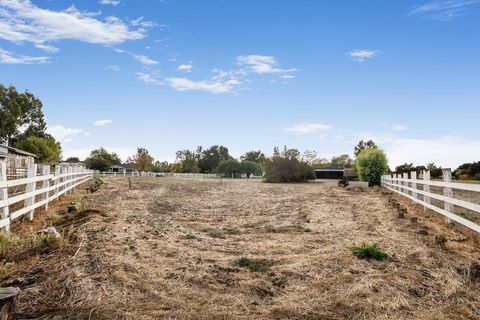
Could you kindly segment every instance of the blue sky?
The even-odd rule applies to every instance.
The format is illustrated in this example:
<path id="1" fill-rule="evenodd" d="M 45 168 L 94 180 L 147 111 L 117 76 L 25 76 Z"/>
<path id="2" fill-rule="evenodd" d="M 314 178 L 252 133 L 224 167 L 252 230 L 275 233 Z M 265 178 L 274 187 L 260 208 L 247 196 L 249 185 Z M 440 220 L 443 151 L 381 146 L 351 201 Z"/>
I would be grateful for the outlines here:
<path id="1" fill-rule="evenodd" d="M 124 160 L 139 146 L 147 147 L 157 160 L 174 160 L 176 150 L 221 144 L 229 147 L 231 154 L 237 157 L 249 150 L 259 149 L 270 154 L 274 146 L 286 145 L 304 150 L 315 150 L 321 158 L 351 152 L 358 140 L 372 138 L 386 151 L 392 167 L 406 161 L 420 164 L 431 162 L 452 167 L 464 162 L 480 160 L 480 132 L 478 128 L 480 116 L 480 0 L 406 1 L 345 1 L 213 0 L 209 1 L 183 0 L 36 0 L 0 0 L 0 83 L 31 91 L 42 100 L 50 132 L 62 142 L 64 156 L 86 157 L 91 149 L 101 146 L 119 153 Z"/>

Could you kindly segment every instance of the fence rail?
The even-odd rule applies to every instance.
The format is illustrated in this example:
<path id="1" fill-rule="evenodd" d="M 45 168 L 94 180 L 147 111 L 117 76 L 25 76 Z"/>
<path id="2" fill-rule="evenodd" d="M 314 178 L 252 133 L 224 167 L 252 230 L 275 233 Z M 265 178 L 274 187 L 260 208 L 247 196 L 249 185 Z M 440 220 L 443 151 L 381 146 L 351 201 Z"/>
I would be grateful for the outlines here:
<path id="1" fill-rule="evenodd" d="M 72 165 L 59 165 L 54 167 L 54 173 L 50 174 L 50 166 L 46 165 L 40 165 L 29 163 L 26 172 L 26 177 L 17 179 L 11 180 L 12 177 L 7 175 L 7 168 L 6 161 L 0 161 L 0 229 L 6 232 L 9 232 L 11 221 L 25 215 L 29 221 L 33 220 L 33 214 L 35 209 L 42 207 L 48 208 L 48 203 L 72 191 L 79 185 L 87 181 L 93 177 L 94 172 L 90 170 L 85 170 L 83 166 L 71 164 Z"/>
<path id="2" fill-rule="evenodd" d="M 133 177 L 164 177 L 168 176 L 179 177 L 191 177 L 212 178 L 216 178 L 221 176 L 216 174 L 194 173 L 182 173 L 160 172 L 146 172 L 132 171 L 128 172 L 124 171 L 116 172 L 105 172 L 95 171 L 95 175 L 102 177 L 126 177 L 124 176 Z"/>
<path id="3" fill-rule="evenodd" d="M 480 185 L 464 183 L 452 182 L 452 175 L 450 169 L 444 169 L 443 174 L 443 181 L 434 181 L 430 180 L 430 171 L 424 171 L 421 177 L 417 178 L 416 172 L 382 176 L 382 185 L 388 189 L 409 199 L 414 203 L 422 205 L 426 211 L 428 209 L 443 215 L 448 223 L 454 221 L 480 234 L 480 225 L 455 213 L 455 208 L 465 209 L 476 214 L 480 213 L 480 204 L 462 199 L 456 194 L 460 192 L 467 192 L 475 194 L 476 198 L 480 199 Z M 443 208 L 433 203 L 432 199 L 438 202 L 443 202 Z M 432 192 L 432 187 L 443 192 L 443 194 Z"/>

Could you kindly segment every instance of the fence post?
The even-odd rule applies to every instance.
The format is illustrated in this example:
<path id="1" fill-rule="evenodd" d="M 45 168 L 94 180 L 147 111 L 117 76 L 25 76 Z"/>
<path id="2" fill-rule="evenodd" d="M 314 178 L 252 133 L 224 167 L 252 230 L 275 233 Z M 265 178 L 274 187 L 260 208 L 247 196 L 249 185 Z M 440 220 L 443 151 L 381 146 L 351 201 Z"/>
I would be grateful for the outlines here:
<path id="1" fill-rule="evenodd" d="M 443 181 L 446 183 L 451 183 L 452 179 L 452 174 L 451 169 L 443 169 Z M 452 188 L 448 187 L 444 187 L 444 196 L 446 197 L 453 198 L 453 193 Z M 453 213 L 453 207 L 452 203 L 444 202 L 445 211 Z M 446 218 L 446 222 L 449 223 L 451 222 L 449 218 Z"/>
<path id="2" fill-rule="evenodd" d="M 403 178 L 404 180 L 408 180 L 408 173 L 404 172 L 406 173 L 403 173 Z M 409 185 L 409 183 L 405 181 L 402 183 L 404 187 L 408 187 Z M 403 193 L 407 194 L 408 195 L 409 195 L 409 191 L 403 188 Z"/>
<path id="3" fill-rule="evenodd" d="M 10 219 L 9 221 L 9 208 L 7 204 L 5 207 L 0 207 L 0 211 L 1 217 L 2 220 L 6 220 L 6 225 L 1 230 L 7 233 L 9 232 Z M 6 183 L 7 181 L 7 165 L 6 160 L 0 160 L 0 183 Z M 0 201 L 9 199 L 8 198 L 8 188 L 5 186 L 4 188 L 0 187 Z"/>
<path id="4" fill-rule="evenodd" d="M 36 177 L 37 169 L 37 165 L 33 163 L 29 163 L 28 165 L 27 178 L 34 178 Z M 30 182 L 26 184 L 26 193 L 34 192 L 36 187 L 36 182 Z M 26 199 L 25 199 L 24 203 L 25 207 L 33 206 L 35 202 L 35 197 L 33 194 L 32 196 Z M 32 221 L 33 219 L 34 210 L 32 209 L 33 210 L 26 212 L 26 216 L 29 221 Z"/>
<path id="5" fill-rule="evenodd" d="M 50 177 L 49 179 L 50 171 L 50 166 L 48 165 L 43 165 L 42 170 L 42 175 L 46 177 L 45 178 L 43 181 L 42 185 L 42 189 L 45 189 L 45 193 L 43 193 L 42 198 L 42 200 L 46 200 L 45 209 L 46 210 L 48 210 L 49 198 L 50 191 L 48 190 L 50 186 Z"/>
<path id="6" fill-rule="evenodd" d="M 431 175 L 429 170 L 427 170 L 423 172 L 423 179 L 425 183 L 424 184 L 423 188 L 424 192 L 426 192 L 430 193 L 430 186 L 431 185 L 427 184 L 430 180 Z M 424 197 L 424 201 L 426 204 L 430 204 L 430 197 L 429 197 L 425 195 Z M 424 206 L 424 211 L 427 211 L 428 207 Z"/>
<path id="7" fill-rule="evenodd" d="M 412 170 L 411 175 L 412 184 L 411 182 L 411 188 L 415 190 L 417 189 L 417 172 Z M 413 198 L 418 199 L 418 195 L 416 191 L 412 191 L 412 197 L 415 197 Z M 416 201 L 411 201 L 414 203 L 416 203 Z"/>

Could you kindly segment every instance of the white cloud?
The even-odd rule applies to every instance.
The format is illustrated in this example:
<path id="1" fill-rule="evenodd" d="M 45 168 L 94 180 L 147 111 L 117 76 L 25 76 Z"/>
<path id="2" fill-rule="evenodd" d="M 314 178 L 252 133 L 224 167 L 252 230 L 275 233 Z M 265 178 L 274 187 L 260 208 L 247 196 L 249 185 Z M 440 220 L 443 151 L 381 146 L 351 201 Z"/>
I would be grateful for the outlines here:
<path id="1" fill-rule="evenodd" d="M 177 70 L 189 73 L 190 72 L 192 71 L 193 67 L 194 66 L 190 63 L 188 64 L 182 64 L 178 66 Z"/>
<path id="2" fill-rule="evenodd" d="M 106 119 L 102 120 L 98 120 L 93 123 L 96 126 L 107 126 L 111 124 L 112 124 L 112 120 Z"/>
<path id="3" fill-rule="evenodd" d="M 426 3 L 422 5 L 415 6 L 410 10 L 409 15 L 425 15 L 433 19 L 441 21 L 448 21 L 452 20 L 470 7 L 474 5 L 480 4 L 480 0 L 447 0 L 443 1 L 434 1 Z"/>
<path id="4" fill-rule="evenodd" d="M 116 47 L 115 52 L 122 54 L 127 54 L 131 56 L 136 60 L 146 66 L 148 66 L 157 65 L 159 62 L 152 59 L 144 55 L 132 53 L 122 49 L 117 48 Z"/>
<path id="5" fill-rule="evenodd" d="M 34 57 L 30 56 L 17 56 L 10 52 L 2 49 L 0 47 L 0 64 L 33 64 L 48 63 L 49 61 L 49 57 L 41 56 Z"/>
<path id="6" fill-rule="evenodd" d="M 378 51 L 374 50 L 356 50 L 349 52 L 348 55 L 355 60 L 359 62 L 361 62 L 367 59 L 373 58 L 373 57 L 377 56 Z"/>
<path id="7" fill-rule="evenodd" d="M 109 70 L 116 71 L 121 71 L 122 69 L 117 65 L 107 65 L 105 68 Z"/>
<path id="8" fill-rule="evenodd" d="M 103 5 L 109 5 L 118 6 L 116 5 L 120 4 L 120 0 L 101 0 L 99 3 Z"/>
<path id="9" fill-rule="evenodd" d="M 129 40 L 143 39 L 145 31 L 144 29 L 130 30 L 128 26 L 119 19 L 113 16 L 109 16 L 102 20 L 97 17 L 99 13 L 82 12 L 72 6 L 65 10 L 61 11 L 56 11 L 39 8 L 28 0 L 2 0 L 0 3 L 0 39 L 18 43 L 28 42 L 36 44 L 43 44 L 54 41 L 69 39 L 95 44 L 111 45 L 122 43 Z"/>
<path id="10" fill-rule="evenodd" d="M 43 50 L 49 53 L 55 53 L 59 51 L 60 50 L 56 47 L 49 45 L 41 44 L 35 44 L 35 47 L 39 49 Z"/>
<path id="11" fill-rule="evenodd" d="M 156 78 L 154 75 L 148 73 L 142 72 L 138 72 L 137 74 L 137 78 L 147 84 L 159 85 L 163 85 L 164 83 L 165 82 L 161 80 Z"/>
<path id="12" fill-rule="evenodd" d="M 314 133 L 330 130 L 332 126 L 324 124 L 316 123 L 303 123 L 287 128 L 283 129 L 287 132 L 290 133 L 300 134 L 298 135 Z"/>
<path id="13" fill-rule="evenodd" d="M 408 130 L 408 127 L 403 125 L 400 125 L 396 124 L 398 125 L 393 125 L 392 128 L 393 130 L 398 131 L 404 131 Z"/>
<path id="14" fill-rule="evenodd" d="M 157 23 L 149 21 L 145 21 L 143 16 L 139 18 L 131 21 L 131 25 L 136 27 L 139 26 L 144 28 L 148 28 L 153 27 L 157 25 Z"/>
<path id="15" fill-rule="evenodd" d="M 235 79 L 220 80 L 204 80 L 196 81 L 185 78 L 167 78 L 166 80 L 169 85 L 175 89 L 179 91 L 191 91 L 193 90 L 204 91 L 216 94 L 234 92 L 236 87 L 242 83 L 240 81 Z"/>
<path id="16" fill-rule="evenodd" d="M 71 141 L 73 137 L 80 135 L 88 136 L 90 134 L 81 129 L 75 128 L 66 128 L 62 126 L 58 125 L 54 125 L 56 126 L 49 126 L 45 132 L 51 135 L 57 140 L 63 143 L 65 143 Z"/>
<path id="17" fill-rule="evenodd" d="M 134 58 L 138 61 L 144 65 L 150 66 L 151 65 L 157 65 L 159 62 L 152 59 L 144 55 L 133 55 Z"/>
<path id="18" fill-rule="evenodd" d="M 271 56 L 255 55 L 248 55 L 244 56 L 237 56 L 237 63 L 241 66 L 246 66 L 249 72 L 260 74 L 288 73 L 296 71 L 296 68 L 288 69 L 283 69 L 278 67 L 278 63 L 275 57 Z"/>

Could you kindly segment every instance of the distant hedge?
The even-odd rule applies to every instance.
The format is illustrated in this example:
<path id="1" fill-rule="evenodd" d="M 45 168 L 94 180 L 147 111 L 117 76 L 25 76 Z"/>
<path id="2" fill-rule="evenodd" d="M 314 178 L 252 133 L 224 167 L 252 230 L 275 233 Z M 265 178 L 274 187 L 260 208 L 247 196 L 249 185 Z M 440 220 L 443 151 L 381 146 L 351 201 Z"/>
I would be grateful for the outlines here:
<path id="1" fill-rule="evenodd" d="M 264 180 L 265 182 L 276 183 L 287 182 L 285 183 L 294 182 L 305 182 L 309 180 L 315 180 L 315 175 L 313 169 L 308 163 L 301 161 L 296 158 L 282 157 L 275 157 L 266 163 Z"/>

